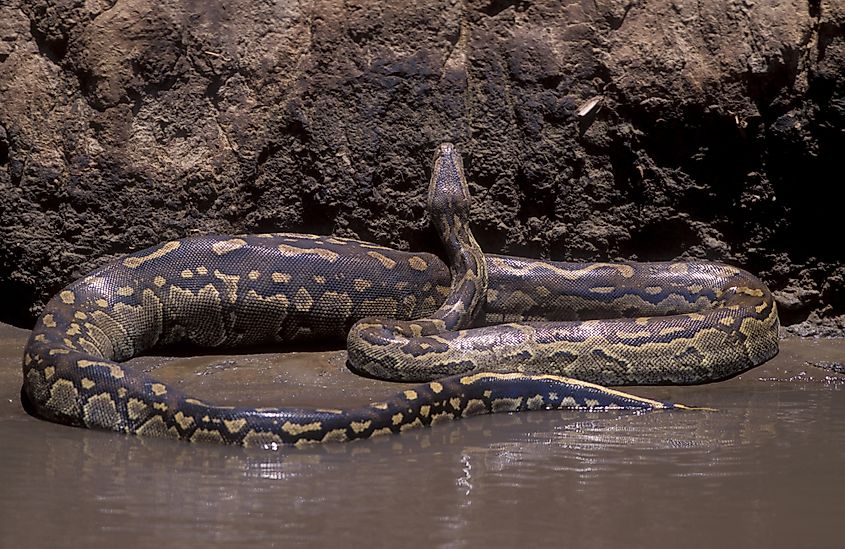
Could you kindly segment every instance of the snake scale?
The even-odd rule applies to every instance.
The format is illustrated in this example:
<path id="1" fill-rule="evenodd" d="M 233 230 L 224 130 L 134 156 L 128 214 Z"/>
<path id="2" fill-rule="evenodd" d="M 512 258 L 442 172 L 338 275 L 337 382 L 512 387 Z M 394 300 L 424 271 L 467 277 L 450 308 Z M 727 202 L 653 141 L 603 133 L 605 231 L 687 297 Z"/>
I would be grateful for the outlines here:
<path id="1" fill-rule="evenodd" d="M 126 256 L 74 282 L 49 301 L 34 328 L 24 353 L 22 398 L 34 415 L 60 423 L 141 435 L 266 447 L 368 437 L 483 413 L 566 408 L 594 409 L 611 408 L 663 409 L 683 406 L 641 398 L 602 385 L 699 383 L 728 377 L 765 361 L 777 353 L 778 316 L 771 294 L 761 281 L 739 268 L 709 262 L 568 263 L 483 254 L 469 230 L 469 194 L 460 156 L 451 144 L 443 144 L 436 150 L 428 200 L 430 214 L 448 254 L 449 266 L 432 254 L 399 251 L 360 241 L 324 236 L 279 233 L 236 236 L 208 235 L 167 242 Z M 208 348 L 228 348 L 280 342 L 339 342 L 346 336 L 351 368 L 380 378 L 422 382 L 386 400 L 351 409 L 250 408 L 216 406 L 191 397 L 120 362 L 158 346 L 182 342 Z"/>

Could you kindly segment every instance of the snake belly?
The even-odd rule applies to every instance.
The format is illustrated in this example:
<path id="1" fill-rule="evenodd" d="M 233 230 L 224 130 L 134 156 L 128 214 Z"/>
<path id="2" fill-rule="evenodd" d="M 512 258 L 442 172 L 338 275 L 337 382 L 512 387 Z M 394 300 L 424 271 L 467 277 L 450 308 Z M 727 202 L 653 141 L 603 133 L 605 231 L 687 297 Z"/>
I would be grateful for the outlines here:
<path id="1" fill-rule="evenodd" d="M 103 267 L 65 288 L 47 304 L 31 335 L 24 354 L 22 395 L 36 416 L 61 423 L 141 435 L 266 447 L 278 444 L 358 439 L 483 413 L 562 408 L 625 408 L 662 409 L 674 406 L 628 394 L 596 384 L 694 383 L 727 377 L 762 362 L 777 353 L 777 314 L 770 292 L 758 279 L 740 269 L 712 263 L 565 263 L 481 254 L 468 232 L 466 198 L 450 199 L 466 186 L 458 153 L 444 145 L 437 152 L 428 201 L 449 255 L 449 267 L 434 255 L 400 251 L 351 239 L 282 233 L 234 236 L 208 235 L 167 242 L 129 255 Z M 255 408 L 214 406 L 120 363 L 155 347 L 180 342 L 213 349 L 309 341 L 342 342 L 346 336 L 354 367 L 380 377 L 425 382 L 386 400 L 351 409 Z"/>

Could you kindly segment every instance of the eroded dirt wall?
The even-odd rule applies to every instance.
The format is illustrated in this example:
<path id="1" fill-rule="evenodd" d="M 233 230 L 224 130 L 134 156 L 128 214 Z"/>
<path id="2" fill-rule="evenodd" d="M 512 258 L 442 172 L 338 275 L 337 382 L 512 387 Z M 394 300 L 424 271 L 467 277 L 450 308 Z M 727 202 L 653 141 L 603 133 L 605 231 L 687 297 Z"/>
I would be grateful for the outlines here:
<path id="1" fill-rule="evenodd" d="M 578 260 L 708 258 L 736 263 L 760 274 L 776 290 L 783 320 L 800 333 L 841 333 L 845 324 L 845 261 L 841 193 L 845 130 L 845 4 L 836 0 L 663 0 L 338 2 L 85 0 L 0 1 L 0 320 L 26 327 L 48 297 L 76 277 L 115 256 L 168 239 L 203 232 L 235 233 L 277 230 L 334 233 L 406 248 L 437 250 L 436 238 L 428 228 L 424 202 L 433 145 L 447 139 L 462 146 L 474 195 L 474 230 L 486 251 Z"/>

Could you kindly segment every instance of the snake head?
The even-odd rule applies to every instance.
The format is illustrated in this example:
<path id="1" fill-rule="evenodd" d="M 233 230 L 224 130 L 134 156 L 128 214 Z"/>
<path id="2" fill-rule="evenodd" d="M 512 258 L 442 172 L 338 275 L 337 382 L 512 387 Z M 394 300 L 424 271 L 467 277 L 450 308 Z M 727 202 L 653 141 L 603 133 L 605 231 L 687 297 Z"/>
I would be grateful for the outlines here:
<path id="1" fill-rule="evenodd" d="M 464 172 L 462 158 L 453 144 L 447 142 L 439 145 L 435 151 L 433 162 L 433 167 L 428 197 L 429 210 L 434 218 L 445 217 L 447 224 L 451 223 L 454 214 L 466 220 L 469 215 L 470 195 Z"/>

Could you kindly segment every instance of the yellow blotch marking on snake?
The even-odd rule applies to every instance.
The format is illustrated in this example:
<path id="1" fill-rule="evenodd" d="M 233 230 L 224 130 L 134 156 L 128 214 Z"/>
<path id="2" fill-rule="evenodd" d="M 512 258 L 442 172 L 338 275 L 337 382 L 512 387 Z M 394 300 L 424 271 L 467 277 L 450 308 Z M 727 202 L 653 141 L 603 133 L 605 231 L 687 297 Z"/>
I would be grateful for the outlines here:
<path id="1" fill-rule="evenodd" d="M 79 401 L 78 403 L 79 394 L 73 383 L 69 380 L 65 379 L 59 379 L 50 387 L 50 397 L 46 403 L 46 407 L 52 410 L 68 415 L 75 416 L 79 416 Z"/>
<path id="2" fill-rule="evenodd" d="M 79 324 L 75 323 L 71 323 L 68 328 L 65 334 L 72 337 L 81 333 L 81 328 Z"/>
<path id="3" fill-rule="evenodd" d="M 95 356 L 104 354 L 99 346 L 93 342 L 88 340 L 84 338 L 80 338 L 78 342 L 84 351 L 90 354 Z"/>
<path id="4" fill-rule="evenodd" d="M 742 288 L 736 288 L 736 292 L 742 294 L 754 297 L 763 297 L 764 294 L 762 290 L 755 288 L 740 287 Z"/>
<path id="5" fill-rule="evenodd" d="M 430 414 L 431 406 L 429 405 L 422 405 L 420 408 L 420 416 L 427 418 Z"/>
<path id="6" fill-rule="evenodd" d="M 321 440 L 305 439 L 298 439 L 293 445 L 298 448 L 302 448 L 304 447 L 322 442 Z M 273 445 L 268 447 L 273 448 Z M 267 446 L 264 447 L 267 448 Z"/>
<path id="7" fill-rule="evenodd" d="M 571 270 L 562 268 L 552 264 L 543 262 L 534 262 L 520 267 L 510 264 L 505 258 L 488 256 L 488 261 L 494 266 L 500 269 L 513 273 L 517 273 L 522 275 L 536 271 L 542 272 L 549 271 L 567 280 L 573 281 L 583 277 L 593 271 L 603 269 L 614 269 L 625 278 L 630 278 L 635 275 L 635 270 L 632 266 L 624 264 L 604 263 L 594 263 L 587 265 L 583 268 Z"/>
<path id="8" fill-rule="evenodd" d="M 46 342 L 46 335 L 44 334 L 37 334 L 34 338 L 35 341 L 42 342 Z"/>
<path id="9" fill-rule="evenodd" d="M 201 275 L 205 275 L 208 273 L 208 269 L 204 266 L 199 266 L 195 269 L 197 273 Z"/>
<path id="10" fill-rule="evenodd" d="M 699 293 L 703 290 L 703 286 L 702 286 L 698 284 L 694 284 L 687 287 L 687 289 L 690 293 L 694 294 L 698 294 Z"/>
<path id="11" fill-rule="evenodd" d="M 227 293 L 226 293 L 229 303 L 235 303 L 238 296 L 238 285 L 240 281 L 240 276 L 223 273 L 217 270 L 215 270 L 213 274 L 218 279 L 222 281 L 226 287 Z"/>
<path id="12" fill-rule="evenodd" d="M 536 395 L 526 400 L 526 405 L 529 410 L 538 410 L 543 409 L 545 405 L 544 403 L 544 399 L 542 395 Z"/>
<path id="13" fill-rule="evenodd" d="M 435 425 L 442 422 L 453 419 L 453 415 L 448 412 L 441 412 L 431 416 L 431 425 Z"/>
<path id="14" fill-rule="evenodd" d="M 380 253 L 372 251 L 368 251 L 367 255 L 375 259 L 381 263 L 386 269 L 393 269 L 397 265 L 396 261 Z"/>
<path id="15" fill-rule="evenodd" d="M 656 295 L 661 293 L 663 291 L 661 287 L 657 286 L 649 286 L 644 288 L 645 293 L 652 295 Z"/>
<path id="16" fill-rule="evenodd" d="M 408 295 L 402 300 L 403 311 L 405 315 L 413 317 L 414 316 L 420 316 L 418 315 L 414 315 L 413 312 L 416 306 L 416 297 L 413 295 Z"/>
<path id="17" fill-rule="evenodd" d="M 154 402 L 153 404 L 153 408 L 160 411 L 165 412 L 168 410 L 168 406 L 164 403 L 160 402 Z"/>
<path id="18" fill-rule="evenodd" d="M 689 313 L 685 315 L 692 320 L 697 321 L 704 321 L 706 317 L 703 315 L 699 313 Z"/>
<path id="19" fill-rule="evenodd" d="M 212 245 L 212 250 L 218 255 L 223 255 L 232 252 L 241 248 L 247 244 L 244 240 L 237 238 L 217 242 Z"/>
<path id="20" fill-rule="evenodd" d="M 86 377 L 81 379 L 81 383 L 82 387 L 87 390 L 93 388 L 96 382 Z"/>
<path id="21" fill-rule="evenodd" d="M 734 323 L 735 319 L 732 317 L 728 316 L 720 319 L 719 322 L 724 325 L 729 326 L 730 326 Z"/>
<path id="22" fill-rule="evenodd" d="M 68 349 L 60 348 L 55 348 L 49 350 L 48 354 L 52 356 L 52 355 L 63 354 L 68 354 L 70 351 Z"/>
<path id="23" fill-rule="evenodd" d="M 491 404 L 493 412 L 513 412 L 518 410 L 524 398 L 520 397 L 514 398 L 500 398 L 493 400 Z"/>
<path id="24" fill-rule="evenodd" d="M 377 409 L 384 410 L 388 409 L 388 407 L 387 403 L 381 402 L 375 402 L 377 403 L 372 403 L 370 406 Z"/>
<path id="25" fill-rule="evenodd" d="M 247 275 L 250 280 L 257 280 L 260 276 L 260 272 L 256 270 L 252 270 Z"/>
<path id="26" fill-rule="evenodd" d="M 195 424 L 195 421 L 193 417 L 185 415 L 181 411 L 174 414 L 174 419 L 180 426 L 183 430 L 187 430 Z"/>
<path id="27" fill-rule="evenodd" d="M 135 290 L 131 287 L 127 286 L 124 286 L 117 289 L 116 293 L 121 296 L 126 297 L 133 295 Z"/>
<path id="28" fill-rule="evenodd" d="M 307 254 L 315 255 L 329 262 L 334 262 L 339 258 L 339 254 L 330 250 L 323 248 L 300 248 L 283 244 L 278 245 L 278 249 L 283 255 L 294 256 L 301 256 Z"/>
<path id="29" fill-rule="evenodd" d="M 479 414 L 487 411 L 487 407 L 485 402 L 481 399 L 470 399 L 463 410 L 461 414 L 465 417 Z"/>
<path id="30" fill-rule="evenodd" d="M 156 276 L 153 280 L 154 285 L 155 285 L 160 288 L 166 284 L 166 280 L 164 277 L 160 276 Z"/>
<path id="31" fill-rule="evenodd" d="M 372 426 L 372 422 L 373 421 L 369 420 L 358 422 L 354 421 L 350 423 L 350 427 L 352 428 L 353 432 L 358 433 L 364 432 Z"/>
<path id="32" fill-rule="evenodd" d="M 392 416 L 391 420 L 393 425 L 398 425 L 403 421 L 404 417 L 402 413 L 398 412 Z"/>
<path id="33" fill-rule="evenodd" d="M 281 426 L 282 430 L 291 435 L 296 436 L 306 432 L 318 431 L 322 429 L 322 422 L 315 422 L 304 424 L 298 424 L 287 421 Z"/>
<path id="34" fill-rule="evenodd" d="M 55 373 L 55 368 L 51 366 L 47 366 L 44 370 L 45 379 L 48 381 L 52 378 Z"/>
<path id="35" fill-rule="evenodd" d="M 313 279 L 317 284 L 325 284 L 326 280 L 327 279 L 323 276 L 319 275 L 315 275 L 314 274 Z"/>
<path id="36" fill-rule="evenodd" d="M 585 405 L 589 408 L 593 408 L 597 406 L 598 406 L 599 402 L 598 400 L 592 399 L 585 399 Z"/>
<path id="37" fill-rule="evenodd" d="M 152 417 L 136 430 L 136 435 L 143 436 L 160 438 L 169 437 L 177 437 L 178 433 L 174 427 L 168 428 L 164 419 L 158 415 Z"/>
<path id="38" fill-rule="evenodd" d="M 499 298 L 499 293 L 497 290 L 488 288 L 486 295 L 486 299 L 488 304 L 490 304 L 498 300 Z"/>
<path id="39" fill-rule="evenodd" d="M 56 327 L 56 323 L 52 314 L 48 314 L 43 317 L 42 322 L 45 327 L 52 328 Z"/>
<path id="40" fill-rule="evenodd" d="M 86 368 L 94 366 L 104 367 L 108 369 L 111 376 L 116 379 L 121 379 L 125 377 L 125 373 L 118 364 L 112 362 L 100 361 L 93 361 L 82 359 L 77 361 L 77 366 L 80 368 Z"/>
<path id="41" fill-rule="evenodd" d="M 59 296 L 62 302 L 66 304 L 74 304 L 76 297 L 72 291 L 66 290 L 60 293 Z"/>
<path id="42" fill-rule="evenodd" d="M 192 278 L 193 276 L 193 272 L 189 269 L 184 269 L 179 275 L 183 278 Z"/>
<path id="43" fill-rule="evenodd" d="M 362 292 L 368 289 L 372 286 L 371 282 L 367 280 L 358 278 L 353 281 L 353 286 L 356 291 Z"/>
<path id="44" fill-rule="evenodd" d="M 166 386 L 160 383 L 153 383 L 150 387 L 151 391 L 157 396 L 161 396 L 166 394 L 167 392 Z"/>
<path id="45" fill-rule="evenodd" d="M 277 272 L 273 272 L 271 276 L 272 281 L 276 283 L 288 283 L 291 279 L 291 275 L 286 273 Z"/>
<path id="46" fill-rule="evenodd" d="M 608 294 L 613 292 L 614 291 L 614 287 L 594 287 L 589 289 L 593 293 L 604 294 Z"/>
<path id="47" fill-rule="evenodd" d="M 344 411 L 337 408 L 314 408 L 319 412 L 320 412 L 328 414 L 342 414 L 343 412 Z"/>
<path id="48" fill-rule="evenodd" d="M 415 418 L 413 422 L 407 423 L 401 426 L 400 428 L 400 432 L 404 432 L 410 429 L 412 429 L 423 426 L 423 424 L 419 418 Z"/>
<path id="49" fill-rule="evenodd" d="M 283 443 L 282 439 L 277 435 L 273 433 L 257 431 L 251 431 L 244 436 L 242 443 L 245 447 L 253 448 L 254 447 L 266 448 L 275 446 Z"/>
<path id="50" fill-rule="evenodd" d="M 429 296 L 424 299 L 422 303 L 424 309 L 428 310 L 433 311 L 435 310 L 437 306 L 437 302 L 433 297 Z"/>
<path id="51" fill-rule="evenodd" d="M 412 256 L 408 261 L 410 267 L 415 270 L 422 271 L 426 270 L 428 267 L 428 263 L 420 257 L 416 256 Z"/>
<path id="52" fill-rule="evenodd" d="M 166 243 L 159 248 L 144 256 L 129 257 L 123 260 L 124 266 L 131 268 L 136 268 L 148 261 L 162 257 L 167 254 L 172 252 L 180 247 L 180 242 L 176 241 L 171 241 Z"/>
<path id="53" fill-rule="evenodd" d="M 376 244 L 368 242 L 362 241 L 356 241 L 360 246 L 362 248 L 372 249 L 376 249 L 389 250 L 389 248 Z"/>
<path id="54" fill-rule="evenodd" d="M 364 300 L 359 307 L 359 313 L 362 316 L 380 316 L 395 317 L 398 306 L 397 300 L 387 297 L 381 297 L 379 298 Z"/>
<path id="55" fill-rule="evenodd" d="M 219 432 L 215 430 L 197 429 L 190 438 L 191 442 L 223 442 L 223 437 Z"/>
<path id="56" fill-rule="evenodd" d="M 74 318 L 79 320 L 83 320 L 87 319 L 87 314 L 81 311 L 76 311 L 74 314 Z"/>
<path id="57" fill-rule="evenodd" d="M 443 389 L 443 385 L 438 382 L 432 382 L 428 384 L 430 388 L 434 393 L 439 394 Z"/>
<path id="58" fill-rule="evenodd" d="M 387 427 L 383 427 L 385 428 L 378 429 L 373 431 L 370 436 L 373 438 L 379 436 L 389 435 L 393 434 L 392 430 Z"/>
<path id="59" fill-rule="evenodd" d="M 275 233 L 270 233 L 270 236 L 279 237 L 283 238 L 288 241 L 293 242 L 297 242 L 303 240 L 318 240 L 322 238 L 322 235 L 302 234 L 297 233 L 281 232 L 277 232 Z"/>
<path id="60" fill-rule="evenodd" d="M 113 428 L 117 427 L 120 423 L 121 419 L 117 411 L 116 405 L 114 401 L 108 393 L 103 393 L 92 397 L 88 400 L 83 409 L 85 422 L 89 426 L 93 425 L 98 427 Z"/>
<path id="61" fill-rule="evenodd" d="M 577 407 L 577 403 L 575 399 L 571 396 L 567 396 L 562 399 L 562 400 L 559 406 L 561 408 L 567 407 L 568 408 L 573 408 Z"/>
<path id="62" fill-rule="evenodd" d="M 661 329 L 658 334 L 662 336 L 669 335 L 679 332 L 683 332 L 685 330 L 683 327 L 675 326 L 672 326 Z"/>
<path id="63" fill-rule="evenodd" d="M 404 396 L 409 400 L 415 400 L 419 397 L 418 396 L 417 392 L 413 390 L 408 390 L 404 391 Z"/>
<path id="64" fill-rule="evenodd" d="M 302 286 L 296 293 L 292 301 L 296 309 L 302 312 L 307 312 L 312 308 L 313 304 L 313 299 L 308 291 Z"/>
<path id="65" fill-rule="evenodd" d="M 127 409 L 128 417 L 132 420 L 137 420 L 144 416 L 148 408 L 148 406 L 141 399 L 131 398 L 127 403 Z"/>
<path id="66" fill-rule="evenodd" d="M 674 263 L 669 266 L 669 272 L 675 274 L 684 274 L 688 273 L 689 269 L 688 264 L 684 263 Z"/>

